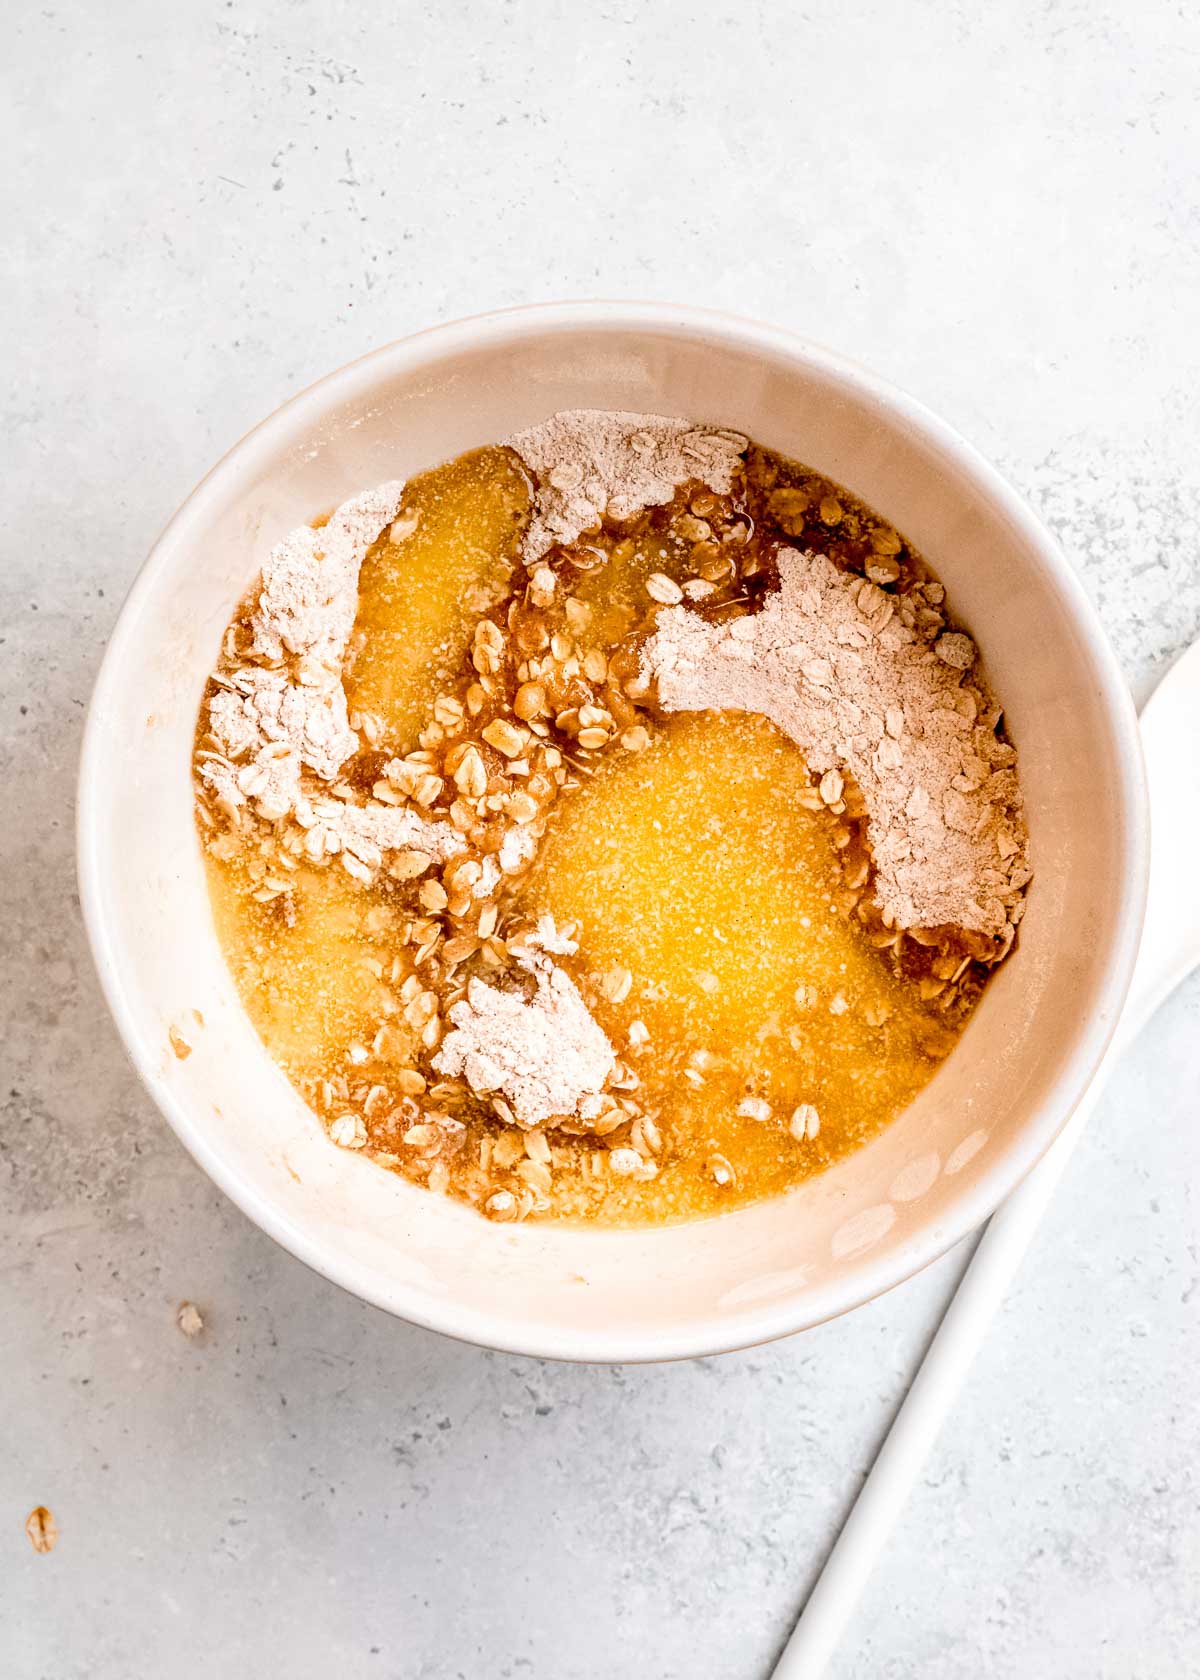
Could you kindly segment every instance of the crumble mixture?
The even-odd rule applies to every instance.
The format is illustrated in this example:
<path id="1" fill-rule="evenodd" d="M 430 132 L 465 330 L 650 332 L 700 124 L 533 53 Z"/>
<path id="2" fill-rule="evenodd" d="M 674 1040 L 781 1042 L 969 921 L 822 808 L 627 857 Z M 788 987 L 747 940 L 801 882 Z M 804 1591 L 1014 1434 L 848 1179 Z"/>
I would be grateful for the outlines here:
<path id="1" fill-rule="evenodd" d="M 838 486 L 725 430 L 657 416 L 572 412 L 418 477 L 361 495 L 278 543 L 226 635 L 199 721 L 195 776 L 218 930 L 249 1011 L 272 1052 L 341 1144 L 501 1220 L 540 1216 L 660 1219 L 700 1214 L 783 1189 L 865 1141 L 909 1102 L 953 1046 L 993 965 L 1010 950 L 1030 873 L 1014 753 L 970 638 L 946 617 L 944 591 L 900 534 Z"/>

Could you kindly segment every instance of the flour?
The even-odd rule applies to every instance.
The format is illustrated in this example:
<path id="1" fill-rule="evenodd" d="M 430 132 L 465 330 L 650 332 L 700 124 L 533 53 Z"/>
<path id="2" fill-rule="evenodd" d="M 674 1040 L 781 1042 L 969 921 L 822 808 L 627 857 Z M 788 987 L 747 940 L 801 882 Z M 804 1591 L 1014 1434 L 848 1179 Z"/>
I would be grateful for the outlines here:
<path id="1" fill-rule="evenodd" d="M 656 681 L 659 702 L 666 711 L 737 710 L 765 715 L 800 746 L 814 772 L 854 775 L 865 800 L 878 903 L 900 928 L 953 926 L 995 936 L 1020 918 L 1022 890 L 1030 875 L 1015 750 L 994 733 L 999 713 L 979 674 L 964 682 L 975 648 L 962 632 L 924 635 L 898 620 L 893 596 L 821 556 L 783 547 L 777 551 L 781 588 L 753 615 L 714 625 L 684 606 L 663 610 L 642 658 L 643 675 Z"/>
<path id="2" fill-rule="evenodd" d="M 209 705 L 210 728 L 225 752 L 233 758 L 259 752 L 266 743 L 279 743 L 324 780 L 333 781 L 346 760 L 358 749 L 359 741 L 349 726 L 345 693 L 340 681 L 318 685 L 302 684 L 287 668 L 275 669 L 246 665 L 223 675 Z"/>
<path id="3" fill-rule="evenodd" d="M 199 772 L 229 814 L 252 798 L 265 820 L 277 821 L 297 810 L 305 812 L 302 771 L 306 767 L 330 783 L 360 744 L 349 724 L 342 670 L 357 608 L 359 571 L 369 548 L 397 512 L 404 486 L 397 480 L 342 503 L 323 528 L 298 527 L 273 548 L 264 566 L 258 597 L 250 616 L 251 644 L 243 656 L 213 676 L 216 689 L 208 704 L 208 724 L 215 751 L 202 756 Z"/>
<path id="4" fill-rule="evenodd" d="M 357 610 L 359 572 L 367 552 L 382 531 L 396 516 L 404 489 L 403 481 L 393 480 L 353 498 L 338 507 L 323 527 L 299 526 L 274 547 L 264 565 L 258 602 L 251 616 L 252 654 L 276 663 L 292 658 L 299 681 L 320 683 L 324 679 L 340 686 L 341 670 Z"/>
<path id="5" fill-rule="evenodd" d="M 531 524 L 524 540 L 523 557 L 527 565 L 539 560 L 556 543 L 570 544 L 598 525 L 603 515 L 623 520 L 649 507 L 669 503 L 679 485 L 695 478 L 717 493 L 727 493 L 748 440 L 736 432 L 698 425 L 679 419 L 637 413 L 576 410 L 559 413 L 507 440 L 538 479 Z"/>
<path id="6" fill-rule="evenodd" d="M 537 840 L 533 832 L 526 828 L 515 826 L 505 831 L 497 856 L 499 869 L 504 873 L 515 873 L 521 870 L 532 858 L 536 850 Z"/>
<path id="7" fill-rule="evenodd" d="M 503 1094 L 520 1126 L 534 1128 L 554 1119 L 577 1115 L 588 1098 L 596 1098 L 617 1066 L 612 1046 L 588 1010 L 571 977 L 534 949 L 514 953 L 515 959 L 536 982 L 532 998 L 515 991 L 502 991 L 477 978 L 470 980 L 466 999 L 450 1008 L 452 1026 L 432 1064 L 438 1072 L 450 1077 L 461 1076 L 478 1095 Z"/>

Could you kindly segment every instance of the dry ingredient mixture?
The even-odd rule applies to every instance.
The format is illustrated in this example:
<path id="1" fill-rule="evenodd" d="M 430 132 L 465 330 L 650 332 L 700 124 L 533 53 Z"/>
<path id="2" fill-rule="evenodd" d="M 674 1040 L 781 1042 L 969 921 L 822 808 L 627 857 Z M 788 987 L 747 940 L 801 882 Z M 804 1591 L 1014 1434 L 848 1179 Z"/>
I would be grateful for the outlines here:
<path id="1" fill-rule="evenodd" d="M 943 588 L 898 532 L 839 486 L 726 430 L 662 417 L 580 411 L 356 498 L 280 542 L 229 628 L 201 710 L 196 749 L 197 806 L 219 934 L 248 1010 L 267 1045 L 339 1144 L 503 1222 L 537 1216 L 659 1221 L 709 1213 L 787 1188 L 871 1138 L 910 1101 L 953 1047 L 990 972 L 1012 946 L 1030 872 L 1014 752 L 970 638 L 948 618 Z"/>

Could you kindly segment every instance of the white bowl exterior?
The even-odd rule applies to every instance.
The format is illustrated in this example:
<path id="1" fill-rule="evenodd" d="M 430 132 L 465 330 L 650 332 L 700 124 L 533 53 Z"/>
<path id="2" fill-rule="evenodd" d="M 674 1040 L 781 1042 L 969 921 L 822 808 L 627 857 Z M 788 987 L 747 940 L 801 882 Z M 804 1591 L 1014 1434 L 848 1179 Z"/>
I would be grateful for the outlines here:
<path id="1" fill-rule="evenodd" d="M 103 986 L 137 1068 L 185 1144 L 242 1209 L 301 1258 L 362 1297 L 419 1323 L 485 1344 L 562 1358 L 630 1360 L 708 1353 L 803 1328 L 863 1301 L 918 1269 L 985 1217 L 1048 1147 L 1084 1089 L 1115 1023 L 1132 967 L 1144 895 L 1145 817 L 1135 719 L 1119 673 L 1081 589 L 1045 531 L 977 454 L 916 404 L 847 363 L 775 331 L 704 312 L 629 305 L 578 305 L 512 312 L 451 325 L 386 348 L 300 394 L 235 448 L 197 489 L 160 539 L 120 617 L 92 700 L 81 777 L 79 831 L 82 899 Z M 329 1145 L 319 1124 L 265 1053 L 241 1006 L 216 941 L 193 818 L 189 760 L 199 701 L 226 623 L 272 543 L 293 526 L 377 481 L 413 473 L 571 406 L 656 411 L 730 425 L 829 474 L 886 513 L 921 549 L 945 583 L 955 615 L 978 635 L 1019 751 L 1037 872 L 1018 949 L 992 982 L 960 1046 L 916 1102 L 870 1146 L 789 1195 L 707 1222 L 641 1232 L 489 1223 Z M 194 1047 L 182 1061 L 169 1046 L 172 1026 Z"/>

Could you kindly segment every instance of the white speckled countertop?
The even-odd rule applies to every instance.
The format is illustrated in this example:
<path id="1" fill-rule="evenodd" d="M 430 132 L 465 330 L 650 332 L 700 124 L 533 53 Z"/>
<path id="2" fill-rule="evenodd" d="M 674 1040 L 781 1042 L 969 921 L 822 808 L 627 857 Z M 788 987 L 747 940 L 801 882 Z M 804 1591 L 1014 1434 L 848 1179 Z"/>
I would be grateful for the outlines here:
<path id="1" fill-rule="evenodd" d="M 75 903 L 70 810 L 82 709 L 119 601 L 161 524 L 216 455 L 296 388 L 383 340 L 474 309 L 557 296 L 634 296 L 705 302 L 776 320 L 856 355 L 926 400 L 981 446 L 1042 509 L 1087 579 L 1139 694 L 1200 627 L 1200 104 L 1200 21 L 1176 0 L 899 4 L 464 4 L 51 0 L 7 20 L 3 343 L 6 471 L 0 580 L 4 1074 L 0 1154 L 0 1673 L 15 1680 L 195 1680 L 238 1673 L 420 1680 L 763 1677 L 963 1262 L 961 1252 L 859 1314 L 782 1345 L 693 1365 L 621 1370 L 556 1367 L 479 1352 L 391 1322 L 311 1275 L 234 1212 L 183 1153 L 127 1069 L 92 976 Z M 955 1680 L 961 1676 L 1182 1680 L 1200 1671 L 1200 1217 L 1196 1204 L 1200 983 L 1166 1006 L 1122 1067 L 832 1672 L 837 1680 Z M 34 1555 L 22 1525 L 36 1503 L 53 1509 L 62 1537 L 50 1556 Z M 209 1328 L 189 1343 L 173 1317 L 182 1297 L 200 1303 Z"/>

